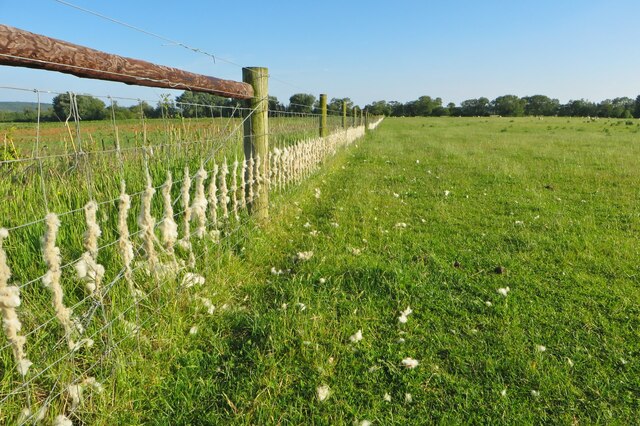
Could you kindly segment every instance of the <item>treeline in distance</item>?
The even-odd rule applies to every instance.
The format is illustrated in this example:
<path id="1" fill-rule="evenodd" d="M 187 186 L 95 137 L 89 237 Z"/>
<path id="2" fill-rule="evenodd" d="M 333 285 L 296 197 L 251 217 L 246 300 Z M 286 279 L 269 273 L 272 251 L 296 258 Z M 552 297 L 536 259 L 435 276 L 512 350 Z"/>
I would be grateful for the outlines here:
<path id="1" fill-rule="evenodd" d="M 365 106 L 364 110 L 374 115 L 397 116 L 485 116 L 496 115 L 513 117 L 524 116 L 576 116 L 581 117 L 640 118 L 640 95 L 634 99 L 626 97 L 604 100 L 597 103 L 582 99 L 569 101 L 565 105 L 555 99 L 542 95 L 520 97 L 513 95 L 504 95 L 491 100 L 485 97 L 465 100 L 458 105 L 451 103 L 444 105 L 442 99 L 423 95 L 416 100 L 404 103 L 395 101 L 377 101 Z M 208 94 L 185 91 L 174 99 L 167 95 L 153 106 L 143 100 L 133 106 L 121 106 L 115 101 L 107 104 L 100 99 L 87 95 L 76 95 L 77 114 L 83 120 L 158 118 L 237 117 L 241 116 L 242 102 Z M 319 113 L 319 101 L 313 94 L 298 93 L 289 97 L 289 104 L 285 105 L 273 96 L 269 96 L 269 110 L 271 115 L 282 113 Z M 40 114 L 40 121 L 65 121 L 72 117 L 70 113 L 71 97 L 67 94 L 61 94 L 52 99 L 52 108 L 43 109 Z M 35 108 L 27 108 L 22 111 L 0 111 L 0 122 L 35 122 L 39 118 Z M 347 103 L 347 114 L 351 117 L 354 104 L 349 98 L 333 98 L 328 104 L 329 114 L 342 114 L 343 102 Z"/>

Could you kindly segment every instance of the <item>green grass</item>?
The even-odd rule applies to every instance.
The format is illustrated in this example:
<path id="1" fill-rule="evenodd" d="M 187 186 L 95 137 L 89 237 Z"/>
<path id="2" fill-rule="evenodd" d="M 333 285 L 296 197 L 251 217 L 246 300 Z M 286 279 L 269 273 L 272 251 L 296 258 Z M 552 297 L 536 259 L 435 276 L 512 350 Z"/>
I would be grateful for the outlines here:
<path id="1" fill-rule="evenodd" d="M 106 388 L 102 395 L 89 395 L 74 419 L 94 424 L 350 424 L 357 419 L 380 424 L 634 424 L 640 411 L 640 273 L 639 126 L 616 120 L 418 118 L 385 120 L 379 129 L 332 159 L 323 170 L 299 187 L 274 197 L 270 224 L 263 228 L 244 226 L 225 240 L 225 247 L 198 245 L 198 268 L 208 278 L 205 287 L 181 290 L 172 284 L 156 287 L 139 275 L 137 283 L 152 295 L 137 314 L 144 322 L 139 338 L 123 340 L 115 354 L 91 372 Z M 217 310 L 208 316 L 194 298 L 195 294 L 211 298 Z M 315 389 L 324 383 L 332 389 L 328 400 L 318 402 Z M 406 369 L 399 365 L 405 356 L 420 360 L 417 369 Z M 398 322 L 398 315 L 409 305 L 414 311 L 405 325 Z M 314 251 L 310 261 L 295 261 L 296 252 Z M 364 339 L 352 344 L 348 337 L 361 328 Z M 79 371 L 91 359 L 88 353 L 73 365 Z M 127 335 L 118 325 L 111 339 Z M 511 290 L 506 298 L 495 290 L 508 286 Z M 46 333 L 60 335 L 54 325 Z M 272 267 L 285 273 L 272 276 Z M 197 324 L 198 334 L 188 333 Z"/>

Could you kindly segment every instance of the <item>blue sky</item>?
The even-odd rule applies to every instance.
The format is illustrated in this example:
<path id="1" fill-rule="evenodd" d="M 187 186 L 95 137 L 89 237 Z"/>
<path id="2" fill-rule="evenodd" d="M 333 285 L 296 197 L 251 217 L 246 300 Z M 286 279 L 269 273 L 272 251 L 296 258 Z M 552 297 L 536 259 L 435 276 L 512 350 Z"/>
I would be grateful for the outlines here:
<path id="1" fill-rule="evenodd" d="M 636 97 L 640 92 L 640 24 L 640 1 L 633 0 L 591 1 L 558 0 L 517 1 L 513 0 L 403 1 L 287 1 L 173 1 L 113 0 L 108 1 L 70 0 L 70 2 L 200 49 L 245 66 L 267 66 L 271 72 L 270 93 L 286 103 L 292 93 L 327 93 L 329 97 L 349 97 L 361 105 L 382 99 L 406 102 L 423 95 L 443 98 L 445 103 L 485 96 L 491 99 L 504 94 L 526 95 L 545 94 L 565 102 L 571 99 L 585 98 L 596 101 L 621 96 Z M 181 48 L 50 0 L 0 0 L 0 23 L 110 52 L 223 78 L 241 80 L 241 68 Z M 0 66 L 0 85 L 158 100 L 164 89 L 140 88 L 114 83 L 99 82 L 48 72 Z M 33 100 L 33 94 L 0 90 L 0 100 Z"/>

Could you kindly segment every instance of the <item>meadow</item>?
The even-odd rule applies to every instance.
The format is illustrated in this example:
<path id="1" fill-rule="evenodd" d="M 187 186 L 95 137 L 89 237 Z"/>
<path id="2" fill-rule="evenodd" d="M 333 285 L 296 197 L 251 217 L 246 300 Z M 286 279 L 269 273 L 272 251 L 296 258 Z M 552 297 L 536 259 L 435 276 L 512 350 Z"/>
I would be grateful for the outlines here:
<path id="1" fill-rule="evenodd" d="M 121 311 L 126 320 L 101 338 L 110 349 L 109 357 L 94 357 L 90 350 L 74 355 L 74 369 L 82 372 L 91 364 L 93 374 L 104 386 L 103 392 L 86 392 L 83 403 L 73 411 L 72 420 L 92 424 L 365 424 L 634 424 L 640 411 L 640 208 L 640 124 L 635 120 L 589 120 L 578 118 L 387 118 L 377 129 L 328 160 L 321 170 L 299 184 L 272 196 L 269 224 L 259 227 L 249 218 L 217 245 L 204 240 L 194 243 L 198 268 L 206 280 L 202 286 L 155 285 L 141 272 L 134 278 L 149 295 L 143 304 Z M 28 342 L 27 351 L 44 350 L 56 353 L 46 339 L 59 332 L 52 323 Z M 56 365 L 44 379 L 52 384 L 74 375 Z M 126 289 L 114 288 L 112 310 L 125 303 Z M 28 330 L 38 325 L 27 307 L 20 311 Z M 57 413 L 70 406 L 60 388 L 62 403 L 55 401 Z M 4 348 L 0 360 L 5 369 L 13 362 Z M 0 389 L 9 389 L 14 380 L 4 374 Z M 206 297 L 214 307 L 210 310 L 199 302 Z"/>

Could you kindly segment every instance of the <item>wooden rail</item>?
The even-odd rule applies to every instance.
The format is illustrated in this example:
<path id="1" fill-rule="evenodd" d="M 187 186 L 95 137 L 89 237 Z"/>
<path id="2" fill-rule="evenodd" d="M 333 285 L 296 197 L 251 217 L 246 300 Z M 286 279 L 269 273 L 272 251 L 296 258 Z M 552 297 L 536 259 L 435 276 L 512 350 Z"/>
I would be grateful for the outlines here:
<path id="1" fill-rule="evenodd" d="M 250 99 L 255 95 L 250 84 L 217 78 L 193 73 L 136 59 L 119 56 L 25 31 L 5 25 L 0 25 L 0 65 L 15 66 L 56 71 L 86 78 L 121 82 L 128 84 L 209 93 L 234 99 Z"/>

